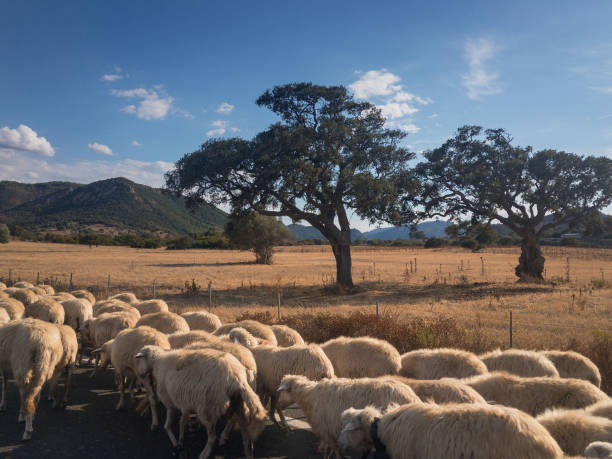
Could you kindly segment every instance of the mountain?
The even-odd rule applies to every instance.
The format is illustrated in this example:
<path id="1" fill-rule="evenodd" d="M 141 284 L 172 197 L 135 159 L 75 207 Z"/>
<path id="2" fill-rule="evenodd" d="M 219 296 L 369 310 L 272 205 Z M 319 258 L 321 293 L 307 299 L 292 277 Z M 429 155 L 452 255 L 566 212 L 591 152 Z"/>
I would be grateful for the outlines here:
<path id="1" fill-rule="evenodd" d="M 136 183 L 124 178 L 113 178 L 84 185 L 65 182 L 54 182 L 32 185 L 20 184 L 16 182 L 0 182 L 0 200 L 5 208 L 0 208 L 0 222 L 24 227 L 33 231 L 91 230 L 115 233 L 120 232 L 154 232 L 166 234 L 185 234 L 191 232 L 202 232 L 212 225 L 223 226 L 228 215 L 213 206 L 202 206 L 193 212 L 185 207 L 183 200 L 163 193 L 158 189 Z M 18 203 L 7 209 L 5 202 Z"/>
<path id="2" fill-rule="evenodd" d="M 320 231 L 313 227 L 308 225 L 292 224 L 286 225 L 291 231 L 295 240 L 301 240 L 320 239 L 325 240 L 326 238 L 322 235 Z M 351 240 L 354 241 L 358 239 L 363 238 L 363 233 L 356 229 L 351 229 Z"/>
<path id="3" fill-rule="evenodd" d="M 364 237 L 367 239 L 392 240 L 401 239 L 410 239 L 410 227 L 403 226 L 399 227 L 388 227 L 375 229 L 364 233 Z M 446 221 L 437 220 L 423 222 L 417 225 L 417 231 L 424 231 L 426 238 L 435 237 L 445 237 L 444 229 L 450 224 Z"/>

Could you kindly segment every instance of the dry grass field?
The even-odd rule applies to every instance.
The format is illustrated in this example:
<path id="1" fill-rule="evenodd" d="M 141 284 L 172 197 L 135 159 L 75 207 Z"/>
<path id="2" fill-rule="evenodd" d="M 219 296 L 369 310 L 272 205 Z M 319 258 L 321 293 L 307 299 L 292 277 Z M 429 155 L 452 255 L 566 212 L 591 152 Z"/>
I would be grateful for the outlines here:
<path id="1" fill-rule="evenodd" d="M 74 286 L 92 288 L 100 297 L 105 294 L 109 274 L 111 278 L 111 291 L 133 290 L 143 298 L 152 297 L 153 281 L 156 285 L 156 296 L 165 298 L 176 310 L 208 307 L 207 285 L 211 281 L 214 310 L 226 321 L 246 311 L 255 312 L 269 311 L 276 316 L 277 293 L 281 292 L 282 314 L 324 311 L 345 314 L 356 310 L 374 312 L 377 300 L 381 313 L 393 314 L 397 319 L 451 317 L 463 328 L 479 327 L 501 344 L 507 344 L 509 311 L 513 311 L 514 345 L 521 347 L 561 347 L 571 339 L 582 341 L 591 338 L 594 330 L 612 331 L 612 250 L 604 250 L 545 247 L 547 284 L 516 284 L 513 270 L 518 258 L 518 248 L 496 248 L 477 253 L 455 248 L 425 249 L 353 247 L 353 276 L 358 288 L 354 294 L 336 294 L 332 289 L 335 266 L 331 250 L 324 246 L 284 247 L 278 249 L 272 266 L 254 265 L 251 252 L 211 250 L 171 251 L 107 247 L 14 242 L 0 247 L 0 277 L 6 279 L 10 268 L 12 278 L 35 281 L 37 277 L 66 285 L 72 272 Z M 194 281 L 202 290 L 194 295 L 184 293 L 185 283 Z"/>

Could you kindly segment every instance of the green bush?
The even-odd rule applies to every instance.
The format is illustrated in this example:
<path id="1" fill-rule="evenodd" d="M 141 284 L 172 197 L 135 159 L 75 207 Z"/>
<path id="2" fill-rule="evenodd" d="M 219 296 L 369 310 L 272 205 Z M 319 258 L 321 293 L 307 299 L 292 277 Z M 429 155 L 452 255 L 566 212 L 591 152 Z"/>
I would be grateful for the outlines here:
<path id="1" fill-rule="evenodd" d="M 0 243 L 6 243 L 10 242 L 10 233 L 9 229 L 7 225 L 2 223 L 1 225 L 0 223 Z"/>
<path id="2" fill-rule="evenodd" d="M 433 237 L 426 239 L 424 246 L 426 248 L 437 248 L 441 247 L 445 245 L 445 243 L 444 239 Z"/>

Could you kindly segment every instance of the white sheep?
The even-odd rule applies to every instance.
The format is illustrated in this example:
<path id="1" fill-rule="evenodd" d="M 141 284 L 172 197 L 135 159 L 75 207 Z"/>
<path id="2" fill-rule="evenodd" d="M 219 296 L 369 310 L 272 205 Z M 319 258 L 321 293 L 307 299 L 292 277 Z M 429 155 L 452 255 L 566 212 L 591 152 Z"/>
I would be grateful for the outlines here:
<path id="1" fill-rule="evenodd" d="M 36 286 L 42 289 L 46 292 L 46 295 L 53 295 L 56 293 L 54 288 L 52 286 L 44 284 L 39 284 Z"/>
<path id="2" fill-rule="evenodd" d="M 53 407 L 61 406 L 65 406 L 67 403 L 71 377 L 76 365 L 76 361 L 78 350 L 78 343 L 76 334 L 74 329 L 67 325 L 59 324 L 58 326 L 61 336 L 63 353 L 61 358 L 56 367 L 50 382 L 49 393 L 49 399 L 53 401 Z M 64 389 L 61 403 L 58 403 L 56 391 L 59 378 L 64 371 L 65 373 Z"/>
<path id="3" fill-rule="evenodd" d="M 310 380 L 304 376 L 288 375 L 283 378 L 278 389 L 280 393 L 279 402 L 280 406 L 288 406 L 292 403 L 296 403 L 303 411 L 314 433 L 319 440 L 319 451 L 324 452 L 326 457 L 330 457 L 332 451 L 338 458 L 342 457 L 339 452 L 337 441 L 341 431 L 341 416 L 343 411 L 351 407 L 360 408 L 370 405 L 378 406 L 383 409 L 393 403 L 401 404 L 421 402 L 419 398 L 410 387 L 389 378 L 371 378 L 349 379 L 345 378 L 325 379 L 315 382 Z"/>
<path id="4" fill-rule="evenodd" d="M 79 298 L 72 300 L 65 300 L 60 303 L 64 309 L 65 315 L 64 323 L 72 327 L 75 331 L 78 330 L 85 321 L 93 318 L 93 311 L 91 303 L 86 298 Z"/>
<path id="5" fill-rule="evenodd" d="M 186 332 L 190 331 L 188 324 L 182 317 L 174 313 L 166 311 L 167 312 L 160 312 L 148 314 L 141 317 L 136 324 L 135 327 L 146 325 L 156 329 L 164 333 L 169 334 L 177 332 Z"/>
<path id="6" fill-rule="evenodd" d="M 36 401 L 45 382 L 50 379 L 63 356 L 63 348 L 60 330 L 56 325 L 33 318 L 27 318 L 21 320 L 13 321 L 0 328 L 0 368 L 2 375 L 2 401 L 0 405 L 0 411 L 6 410 L 6 392 L 8 381 L 8 373 L 12 374 L 21 396 L 21 403 L 19 415 L 19 422 L 25 421 L 25 428 L 22 439 L 27 440 L 31 439 L 33 431 L 33 422 L 36 406 Z"/>
<path id="7" fill-rule="evenodd" d="M 107 313 L 91 319 L 84 322 L 80 329 L 83 339 L 95 348 L 99 347 L 107 341 L 114 338 L 121 331 L 127 328 L 133 328 L 137 322 L 132 315 L 121 312 Z"/>
<path id="8" fill-rule="evenodd" d="M 608 399 L 601 402 L 596 403 L 585 408 L 586 412 L 592 415 L 598 416 L 602 416 L 612 420 L 612 399 Z"/>
<path id="9" fill-rule="evenodd" d="M 561 377 L 566 378 L 574 378 L 587 380 L 598 387 L 601 387 L 601 376 L 598 367 L 589 359 L 583 355 L 573 351 L 566 351 L 548 350 L 542 352 L 555 366 Z"/>
<path id="10" fill-rule="evenodd" d="M 65 313 L 64 309 L 60 303 L 47 297 L 44 297 L 31 304 L 25 304 L 25 315 L 28 317 L 38 318 L 38 319 L 57 324 L 63 324 L 65 319 Z"/>
<path id="11" fill-rule="evenodd" d="M 102 306 L 94 307 L 93 312 L 94 317 L 107 313 L 119 312 L 123 312 L 128 313 L 134 317 L 137 320 L 141 318 L 140 312 L 135 308 L 127 303 L 116 300 L 111 300 L 111 302 L 107 303 Z"/>
<path id="12" fill-rule="evenodd" d="M 271 327 L 276 337 L 279 347 L 288 347 L 294 345 L 301 345 L 305 344 L 305 343 L 301 335 L 295 330 L 285 325 L 276 325 L 272 325 Z"/>
<path id="13" fill-rule="evenodd" d="M 9 316 L 11 320 L 18 320 L 22 318 L 25 314 L 25 309 L 24 305 L 20 301 L 13 298 L 7 298 L 5 299 L 0 299 L 0 308 L 5 309 Z"/>
<path id="14" fill-rule="evenodd" d="M 141 315 L 144 315 L 159 312 L 168 312 L 169 310 L 167 303 L 163 300 L 159 299 L 152 299 L 133 304 L 133 306 L 139 311 Z"/>
<path id="15" fill-rule="evenodd" d="M 170 343 L 172 349 L 177 349 L 185 347 L 191 344 L 200 342 L 207 343 L 219 341 L 218 337 L 206 332 L 202 330 L 192 330 L 188 332 L 178 332 L 168 335 L 168 339 Z"/>
<path id="16" fill-rule="evenodd" d="M 115 338 L 112 345 L 110 359 L 115 371 L 120 397 L 115 409 L 120 410 L 124 405 L 125 379 L 129 382 L 129 389 L 132 401 L 134 400 L 134 385 L 136 381 L 136 355 L 145 345 L 155 345 L 163 349 L 170 349 L 170 344 L 165 334 L 157 330 L 147 326 L 142 326 L 137 328 L 122 330 Z"/>
<path id="17" fill-rule="evenodd" d="M 191 311 L 180 314 L 187 322 L 191 330 L 202 330 L 207 332 L 212 333 L 216 330 L 222 326 L 222 322 L 217 315 L 204 311 Z"/>
<path id="18" fill-rule="evenodd" d="M 1 282 L 0 283 L 0 290 L 3 290 L 7 288 L 7 285 L 5 283 Z"/>
<path id="19" fill-rule="evenodd" d="M 278 389 L 284 376 L 289 375 L 303 375 L 313 382 L 321 379 L 334 377 L 334 369 L 331 362 L 319 346 L 313 344 L 309 345 L 296 345 L 289 347 L 257 346 L 251 349 L 257 365 L 257 392 L 263 400 L 270 398 L 269 417 L 277 425 L 274 412 L 277 412 L 283 426 L 288 427 L 286 420 L 282 411 L 286 406 L 277 405 L 279 396 Z"/>
<path id="20" fill-rule="evenodd" d="M 509 349 L 502 352 L 499 348 L 480 356 L 490 372 L 495 371 L 503 371 L 523 377 L 536 377 L 540 376 L 555 377 L 559 377 L 559 373 L 553 363 L 544 355 L 538 352 L 534 351 L 515 349 Z"/>
<path id="21" fill-rule="evenodd" d="M 111 355 L 114 339 L 112 339 L 107 341 L 99 347 L 93 350 L 92 349 L 92 354 L 96 355 L 99 361 L 95 369 L 94 368 L 93 377 L 97 374 L 99 370 L 105 370 L 111 362 Z"/>
<path id="22" fill-rule="evenodd" d="M 11 320 L 9 315 L 6 309 L 0 308 L 0 327 L 4 325 L 10 321 Z"/>
<path id="23" fill-rule="evenodd" d="M 137 298 L 134 293 L 128 292 L 123 292 L 109 297 L 108 300 L 116 299 L 117 300 L 131 304 L 135 304 L 139 302 Z"/>
<path id="24" fill-rule="evenodd" d="M 40 297 L 42 296 L 46 296 L 47 294 L 46 290 L 42 288 L 35 286 L 34 287 L 30 287 L 26 289 L 31 291 Z"/>
<path id="25" fill-rule="evenodd" d="M 0 289 L 0 300 L 5 299 L 11 298 L 9 294 L 4 291 Z"/>
<path id="26" fill-rule="evenodd" d="M 73 299 L 77 298 L 71 294 L 67 292 L 56 292 L 56 293 L 52 295 L 48 295 L 45 297 L 53 299 L 59 302 L 66 300 Z"/>
<path id="27" fill-rule="evenodd" d="M 31 291 L 26 288 L 18 288 L 12 292 L 14 293 L 9 293 L 12 297 L 20 301 L 26 306 L 30 305 L 39 300 L 40 296 Z"/>
<path id="28" fill-rule="evenodd" d="M 423 380 L 406 378 L 401 376 L 386 376 L 397 380 L 411 387 L 417 395 L 423 401 L 432 401 L 437 404 L 460 403 L 487 403 L 484 399 L 476 390 L 459 380 L 451 378 L 447 378 L 431 380 Z"/>
<path id="29" fill-rule="evenodd" d="M 462 380 L 476 390 L 488 401 L 520 409 L 534 416 L 542 413 L 547 409 L 560 407 L 571 408 L 584 408 L 599 401 L 608 400 L 608 396 L 595 386 L 589 382 L 579 379 L 550 378 L 546 377 L 522 378 L 518 376 L 502 372 L 494 372 Z"/>
<path id="30" fill-rule="evenodd" d="M 345 337 L 339 337 L 321 344 L 321 347 L 334 366 L 334 370 L 337 377 L 349 378 L 370 377 L 397 374 L 401 367 L 401 358 L 399 352 L 387 341 L 369 337 L 359 337 L 355 338 Z"/>
<path id="31" fill-rule="evenodd" d="M 251 348 L 259 345 L 259 340 L 242 327 L 236 327 L 231 330 L 228 335 L 228 338 L 230 341 L 238 343 L 246 347 Z"/>
<path id="32" fill-rule="evenodd" d="M 483 362 L 473 353 L 458 349 L 441 348 L 437 349 L 423 349 L 411 351 L 406 353 L 401 356 L 401 366 L 400 375 L 409 378 L 431 380 L 445 377 L 458 378 L 463 378 L 477 375 L 487 373 L 487 368 Z"/>
<path id="33" fill-rule="evenodd" d="M 138 375 L 142 378 L 152 375 L 156 385 L 156 394 L 167 410 L 166 421 L 164 427 L 173 446 L 177 448 L 182 446 L 185 427 L 190 414 L 194 413 L 207 430 L 207 443 L 199 458 L 206 459 L 210 457 L 217 438 L 215 426 L 222 419 L 229 419 L 230 426 L 237 420 L 240 426 L 243 438 L 244 451 L 247 458 L 253 458 L 252 445 L 264 429 L 266 413 L 259 399 L 248 383 L 245 368 L 230 354 L 213 350 L 198 350 L 190 351 L 183 349 L 175 351 L 165 351 L 155 346 L 145 346 L 136 356 L 138 360 Z M 172 431 L 172 421 L 177 409 L 181 414 L 179 440 Z M 154 402 L 149 385 L 148 389 L 151 406 Z"/>
<path id="34" fill-rule="evenodd" d="M 276 337 L 271 327 L 269 326 L 253 320 L 244 320 L 239 322 L 223 325 L 215 330 L 214 334 L 218 336 L 227 334 L 234 328 L 241 327 L 245 329 L 250 333 L 257 338 L 260 338 L 268 342 L 264 344 L 269 344 L 274 346 L 278 345 Z"/>
<path id="35" fill-rule="evenodd" d="M 483 404 L 460 404 L 442 405 L 414 403 L 394 408 L 383 414 L 372 406 L 361 409 L 350 408 L 342 413 L 342 431 L 338 440 L 343 451 L 355 450 L 366 454 L 373 446 L 378 454 L 384 454 L 393 459 L 424 458 L 433 459 L 484 459 L 488 458 L 505 459 L 559 459 L 564 455 L 556 442 L 540 424 L 527 414 L 515 409 Z"/>
<path id="36" fill-rule="evenodd" d="M 13 287 L 20 289 L 26 289 L 34 287 L 35 286 L 31 283 L 26 281 L 19 281 L 14 284 Z"/>
<path id="37" fill-rule="evenodd" d="M 539 423 L 543 425 L 557 442 L 566 455 L 578 455 L 583 453 L 590 443 L 597 441 L 612 442 L 612 420 L 603 417 L 593 416 L 588 414 L 582 410 L 550 410 L 541 415 L 536 418 Z"/>
<path id="38" fill-rule="evenodd" d="M 74 297 L 78 298 L 82 298 L 88 300 L 92 305 L 96 303 L 96 299 L 94 295 L 90 292 L 88 290 L 80 289 L 82 290 L 77 290 L 70 292 Z"/>
<path id="39" fill-rule="evenodd" d="M 588 445 L 584 452 L 584 456 L 588 458 L 612 459 L 612 443 L 606 442 L 597 441 L 592 443 Z"/>

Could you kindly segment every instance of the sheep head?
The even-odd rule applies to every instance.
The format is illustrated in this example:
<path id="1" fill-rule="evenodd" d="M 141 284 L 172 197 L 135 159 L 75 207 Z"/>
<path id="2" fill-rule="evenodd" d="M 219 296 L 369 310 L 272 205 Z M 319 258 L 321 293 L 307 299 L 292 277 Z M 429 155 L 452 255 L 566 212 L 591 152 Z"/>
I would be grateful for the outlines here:
<path id="1" fill-rule="evenodd" d="M 370 406 L 363 409 L 350 408 L 344 411 L 341 416 L 341 421 L 342 429 L 338 441 L 340 448 L 343 453 L 356 452 L 362 454 L 370 450 L 373 446 L 373 441 L 370 434 L 372 424 L 376 418 L 380 418 L 381 414 L 376 408 Z"/>

